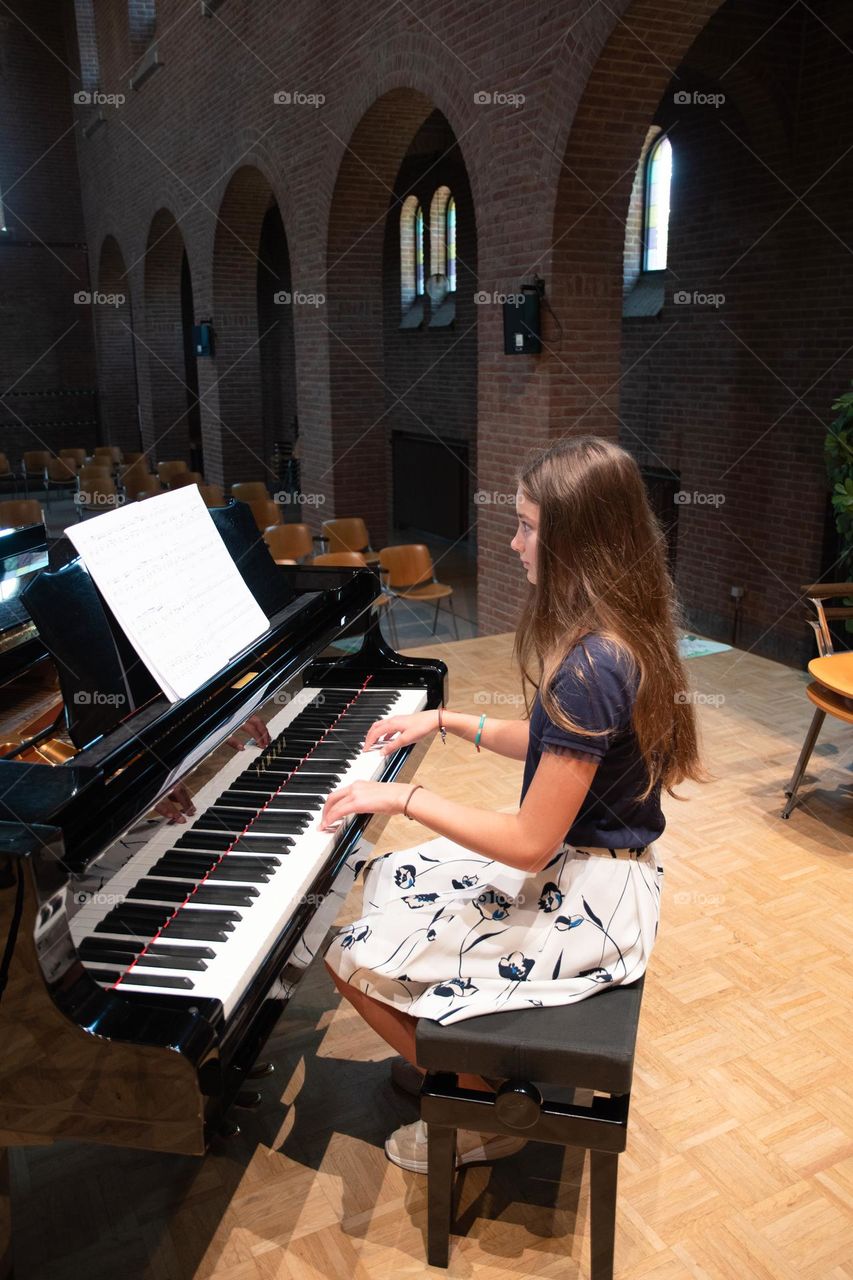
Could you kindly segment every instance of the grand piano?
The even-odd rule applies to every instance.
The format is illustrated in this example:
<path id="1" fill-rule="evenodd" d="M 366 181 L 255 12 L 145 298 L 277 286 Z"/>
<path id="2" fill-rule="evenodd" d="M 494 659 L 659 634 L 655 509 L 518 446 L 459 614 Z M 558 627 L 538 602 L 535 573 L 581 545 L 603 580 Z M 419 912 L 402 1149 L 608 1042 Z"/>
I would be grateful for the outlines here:
<path id="1" fill-rule="evenodd" d="M 269 630 L 192 696 L 170 704 L 137 661 L 79 560 L 35 578 L 23 599 L 59 672 L 71 755 L 56 766 L 26 758 L 0 759 L 0 1274 L 11 1275 L 11 1221 L 7 1148 L 70 1139 L 202 1156 L 214 1136 L 227 1129 L 259 1070 L 258 1056 L 306 967 L 322 947 L 359 862 L 359 842 L 371 815 L 352 815 L 333 834 L 318 831 L 325 796 L 355 779 L 404 779 L 412 775 L 425 744 L 383 757 L 360 751 L 368 726 L 382 716 L 438 706 L 446 697 L 447 668 L 441 661 L 402 657 L 385 643 L 371 607 L 381 588 L 373 571 L 275 565 L 260 543 L 247 505 L 236 503 L 210 512 L 247 583 L 270 621 Z M 192 773 L 207 778 L 193 796 L 196 812 L 179 825 L 151 816 L 152 807 Z M 266 720 L 272 744 L 233 752 L 225 741 L 252 714 Z"/>

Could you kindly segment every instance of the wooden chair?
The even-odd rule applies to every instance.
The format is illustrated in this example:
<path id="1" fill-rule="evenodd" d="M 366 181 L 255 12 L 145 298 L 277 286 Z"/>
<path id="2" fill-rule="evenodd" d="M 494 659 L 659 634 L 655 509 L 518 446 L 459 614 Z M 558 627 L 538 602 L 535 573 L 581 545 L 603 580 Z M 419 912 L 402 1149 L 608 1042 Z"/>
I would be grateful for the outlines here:
<path id="1" fill-rule="evenodd" d="M 583 1272 L 594 1280 L 612 1280 L 614 1272 L 618 1161 L 626 1146 L 636 1044 L 645 974 L 633 983 L 606 988 L 587 999 L 561 1006 L 498 1012 L 449 1024 L 422 1017 L 416 1023 L 417 1062 L 428 1070 L 420 1093 L 420 1112 L 428 1132 L 427 1235 L 428 1262 L 433 1266 L 447 1268 L 452 1225 L 456 1129 L 465 1129 L 590 1150 L 589 1175 L 591 1267 Z M 457 1076 L 465 1072 L 504 1082 L 493 1092 L 459 1088 Z M 560 1091 L 571 1089 L 572 1103 L 560 1100 Z"/>
<path id="2" fill-rule="evenodd" d="M 203 477 L 201 473 L 193 471 L 183 471 L 175 474 L 172 478 L 169 485 L 170 489 L 174 489 L 191 485 L 203 483 Z"/>
<path id="3" fill-rule="evenodd" d="M 459 638 L 458 627 L 452 598 L 453 588 L 436 580 L 432 561 L 426 544 L 406 544 L 382 548 L 379 553 L 380 566 L 388 573 L 384 586 L 394 600 L 398 599 L 417 603 L 436 601 L 432 630 L 435 635 L 441 599 L 447 599 L 453 621 L 455 636 Z"/>
<path id="4" fill-rule="evenodd" d="M 52 454 L 48 451 L 28 451 L 23 454 L 23 470 L 25 485 L 25 490 L 28 494 L 31 483 L 37 489 L 46 487 L 46 470 Z"/>
<path id="5" fill-rule="evenodd" d="M 151 475 L 147 482 L 136 485 L 132 494 L 129 489 L 127 492 L 127 498 L 138 501 L 166 492 L 158 476 Z"/>
<path id="6" fill-rule="evenodd" d="M 374 565 L 369 565 L 365 557 L 360 552 L 346 551 L 320 553 L 314 556 L 312 563 L 316 565 L 323 565 L 337 567 L 362 568 L 369 568 L 376 571 Z M 387 616 L 392 634 L 392 641 L 395 647 L 399 647 L 395 623 L 390 609 L 391 599 L 387 594 L 382 593 L 372 602 L 377 611 L 388 608 Z"/>
<path id="7" fill-rule="evenodd" d="M 225 505 L 225 501 L 224 492 L 221 486 L 214 484 L 199 484 L 199 489 L 206 506 L 209 507 L 217 507 Z"/>
<path id="8" fill-rule="evenodd" d="M 368 564 L 378 564 L 379 556 L 370 546 L 370 539 L 364 519 L 353 517 L 330 520 L 323 523 L 322 530 L 328 545 L 328 553 L 352 551 L 361 553 Z"/>
<path id="9" fill-rule="evenodd" d="M 79 487 L 83 487 L 102 482 L 112 481 L 112 474 L 110 470 L 102 466 L 96 466 L 93 464 L 85 464 L 80 470 L 77 477 Z"/>
<path id="10" fill-rule="evenodd" d="M 304 523 L 286 523 L 267 528 L 264 533 L 264 539 L 274 560 L 277 564 L 297 561 L 313 554 L 313 537 L 310 527 Z"/>
<path id="11" fill-rule="evenodd" d="M 61 448 L 58 456 L 73 459 L 77 468 L 82 466 L 87 456 L 87 451 L 83 448 L 69 448 Z"/>
<path id="12" fill-rule="evenodd" d="M 820 656 L 809 662 L 808 669 L 814 680 L 805 688 L 806 695 L 815 708 L 791 781 L 785 792 L 788 799 L 781 816 L 787 819 L 797 803 L 797 794 L 827 714 L 831 715 L 845 723 L 853 726 L 853 652 L 835 652 L 828 621 L 853 618 L 853 606 L 843 605 L 830 606 L 825 602 L 834 598 L 853 597 L 853 583 L 820 583 L 801 588 L 815 609 L 816 616 L 806 618 L 815 633 Z"/>
<path id="13" fill-rule="evenodd" d="M 231 485 L 231 496 L 235 499 L 249 503 L 256 501 L 267 501 L 270 496 L 266 484 L 262 482 L 238 482 Z"/>
<path id="14" fill-rule="evenodd" d="M 279 526 L 282 522 L 281 508 L 279 504 L 268 498 L 264 500 L 254 500 L 249 503 L 258 528 L 262 532 L 271 527 Z"/>
<path id="15" fill-rule="evenodd" d="M 146 469 L 144 463 L 136 463 L 123 470 L 120 476 L 120 480 L 128 500 L 134 500 L 142 492 L 163 492 L 163 487 L 158 477 L 154 475 Z"/>
<path id="16" fill-rule="evenodd" d="M 75 461 L 70 458 L 60 457 L 52 457 L 47 464 L 46 482 L 47 498 L 50 499 L 51 492 L 57 490 L 69 492 L 75 491 L 77 487 L 77 467 Z"/>
<path id="17" fill-rule="evenodd" d="M 93 458 L 105 458 L 111 469 L 120 466 L 122 459 L 122 451 L 118 446 L 100 446 L 95 448 Z"/>
<path id="18" fill-rule="evenodd" d="M 168 461 L 157 462 L 157 473 L 160 480 L 167 487 L 171 485 L 173 477 L 182 472 L 190 470 L 187 464 L 184 460 L 172 460 Z"/>
<path id="19" fill-rule="evenodd" d="M 0 485 L 8 488 L 14 491 L 17 489 L 17 478 L 5 453 L 0 452 Z"/>
<path id="20" fill-rule="evenodd" d="M 110 475 L 105 478 L 89 478 L 85 483 L 81 482 L 76 498 L 78 518 L 86 511 L 96 514 L 101 514 L 114 509 L 120 504 L 115 483 Z"/>
<path id="21" fill-rule="evenodd" d="M 123 461 L 125 465 L 131 465 L 144 462 L 147 469 L 150 461 L 146 452 L 134 451 L 124 451 L 123 456 Z"/>
<path id="22" fill-rule="evenodd" d="M 41 504 L 36 499 L 14 499 L 0 502 L 0 528 L 16 528 L 36 524 L 45 523 Z"/>

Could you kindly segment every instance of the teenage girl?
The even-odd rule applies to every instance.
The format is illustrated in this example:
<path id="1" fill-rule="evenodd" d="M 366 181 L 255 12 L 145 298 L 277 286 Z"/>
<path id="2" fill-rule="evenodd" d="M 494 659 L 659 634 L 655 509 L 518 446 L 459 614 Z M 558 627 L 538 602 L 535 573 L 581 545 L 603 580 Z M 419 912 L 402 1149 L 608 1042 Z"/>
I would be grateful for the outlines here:
<path id="1" fill-rule="evenodd" d="M 659 795 L 687 779 L 702 781 L 693 706 L 679 649 L 680 613 L 665 557 L 665 538 L 650 508 L 638 466 L 626 451 L 602 438 L 566 439 L 539 453 L 519 473 L 516 497 L 517 529 L 512 541 L 530 585 L 514 642 L 527 715 L 517 720 L 433 710 L 379 720 L 369 729 L 364 747 L 388 754 L 440 729 L 524 764 L 519 812 L 499 813 L 452 801 L 419 784 L 358 782 L 329 795 L 321 824 L 329 828 L 351 813 L 403 813 L 437 833 L 437 837 L 365 864 L 363 915 L 335 935 L 325 958 L 338 990 L 402 1057 L 391 1069 L 396 1083 L 416 1093 L 423 1075 L 416 1063 L 415 1026 L 419 1016 L 450 1022 L 503 1010 L 574 1003 L 615 984 L 635 982 L 646 968 L 657 934 L 663 871 L 656 842 L 665 828 Z M 385 1143 L 389 1159 L 405 1168 L 426 1171 L 426 1129 L 421 1121 L 399 1128 Z M 523 1139 L 458 1132 L 458 1163 L 509 1155 Z M 481 1077 L 461 1075 L 460 1086 L 483 1089 Z"/>

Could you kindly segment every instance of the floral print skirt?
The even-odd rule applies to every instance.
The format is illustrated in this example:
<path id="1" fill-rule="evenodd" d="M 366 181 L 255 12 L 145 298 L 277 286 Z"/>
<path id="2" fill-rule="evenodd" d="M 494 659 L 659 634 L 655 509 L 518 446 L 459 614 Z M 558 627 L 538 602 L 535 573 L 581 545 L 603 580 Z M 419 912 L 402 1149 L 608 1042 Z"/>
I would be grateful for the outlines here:
<path id="1" fill-rule="evenodd" d="M 513 897 L 490 886 L 489 875 L 500 865 L 442 837 L 354 866 L 356 876 L 363 870 L 363 916 L 334 934 L 325 961 L 341 978 L 372 997 L 412 1015 L 448 1023 L 503 1010 L 574 1003 L 611 985 L 635 982 L 645 971 L 657 934 L 663 873 L 654 843 L 619 859 L 564 844 L 544 869 L 523 879 Z"/>

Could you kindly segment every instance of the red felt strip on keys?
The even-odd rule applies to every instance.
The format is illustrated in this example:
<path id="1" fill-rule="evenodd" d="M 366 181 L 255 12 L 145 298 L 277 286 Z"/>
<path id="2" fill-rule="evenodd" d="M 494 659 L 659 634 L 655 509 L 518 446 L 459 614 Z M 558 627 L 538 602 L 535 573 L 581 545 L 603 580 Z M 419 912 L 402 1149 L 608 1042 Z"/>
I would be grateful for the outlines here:
<path id="1" fill-rule="evenodd" d="M 311 749 L 287 775 L 279 786 L 240 833 L 234 839 L 231 843 L 213 862 L 202 879 L 198 882 L 187 896 L 174 910 L 165 922 L 149 940 L 127 968 L 119 976 L 109 989 L 114 991 L 122 981 L 135 967 L 141 959 L 166 931 L 171 923 L 218 867 L 240 839 L 248 833 L 255 822 L 265 811 L 272 801 L 280 795 L 282 790 L 299 769 L 357 701 L 374 676 L 368 674 L 361 687 L 324 732 Z M 152 985 L 156 985 L 156 978 L 152 977 Z"/>

